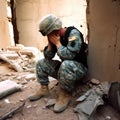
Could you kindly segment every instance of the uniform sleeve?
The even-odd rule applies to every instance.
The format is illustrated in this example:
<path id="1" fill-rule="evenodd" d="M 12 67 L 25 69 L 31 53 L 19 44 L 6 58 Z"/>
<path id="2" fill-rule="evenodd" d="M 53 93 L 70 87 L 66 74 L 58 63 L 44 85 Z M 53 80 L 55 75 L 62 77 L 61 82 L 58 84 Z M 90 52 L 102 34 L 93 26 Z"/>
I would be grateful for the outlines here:
<path id="1" fill-rule="evenodd" d="M 71 60 L 75 58 L 76 54 L 78 54 L 81 48 L 81 44 L 82 42 L 79 31 L 78 31 L 75 29 L 73 29 L 70 33 L 68 38 L 68 42 L 67 46 L 60 46 L 57 51 L 58 56 L 63 60 Z"/>
<path id="2" fill-rule="evenodd" d="M 52 59 L 55 55 L 55 54 L 57 51 L 56 45 L 55 47 L 54 45 L 52 50 L 48 50 L 47 48 L 49 47 L 47 45 L 44 49 L 43 54 L 44 52 L 44 57 L 47 59 Z"/>

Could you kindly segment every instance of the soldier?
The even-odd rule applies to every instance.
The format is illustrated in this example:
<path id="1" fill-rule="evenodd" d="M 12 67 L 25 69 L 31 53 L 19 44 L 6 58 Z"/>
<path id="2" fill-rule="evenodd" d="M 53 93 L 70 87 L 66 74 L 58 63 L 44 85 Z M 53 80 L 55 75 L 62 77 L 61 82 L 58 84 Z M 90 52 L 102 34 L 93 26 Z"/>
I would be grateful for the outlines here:
<path id="1" fill-rule="evenodd" d="M 80 81 L 87 73 L 87 68 L 86 57 L 83 56 L 83 53 L 81 53 L 81 49 L 83 45 L 83 37 L 80 31 L 74 27 L 63 28 L 61 20 L 54 15 L 50 14 L 41 19 L 39 26 L 39 31 L 43 36 L 47 36 L 48 41 L 48 45 L 44 48 L 44 59 L 39 60 L 36 65 L 36 75 L 37 79 L 41 86 L 39 90 L 33 95 L 29 97 L 30 101 L 32 101 L 40 99 L 40 98 L 48 95 L 49 93 L 49 86 L 48 88 L 49 81 L 48 76 L 51 76 L 55 78 L 59 81 L 59 85 L 60 91 L 58 98 L 54 107 L 54 112 L 61 112 L 65 110 L 70 102 L 73 90 L 74 90 L 75 85 L 76 81 Z M 54 57 L 56 53 L 58 53 L 57 54 L 61 60 L 62 61 L 54 60 L 53 59 Z"/>

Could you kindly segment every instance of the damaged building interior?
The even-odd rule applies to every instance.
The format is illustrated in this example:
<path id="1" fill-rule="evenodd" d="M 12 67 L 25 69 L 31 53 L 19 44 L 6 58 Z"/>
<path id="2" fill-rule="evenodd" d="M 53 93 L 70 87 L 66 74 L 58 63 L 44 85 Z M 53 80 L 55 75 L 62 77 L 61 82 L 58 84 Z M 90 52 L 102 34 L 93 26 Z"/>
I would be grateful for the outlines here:
<path id="1" fill-rule="evenodd" d="M 120 120 L 120 0 L 54 0 L 0 0 L 0 66 L 0 120 L 54 120 L 56 119 L 61 120 L 65 119 L 66 120 Z M 51 96 L 43 98 L 40 100 L 32 102 L 29 101 L 28 98 L 31 94 L 35 92 L 39 85 L 36 78 L 35 67 L 37 60 L 43 58 L 43 50 L 47 43 L 47 37 L 42 36 L 39 31 L 39 23 L 41 18 L 47 14 L 54 14 L 60 18 L 63 22 L 63 27 L 74 26 L 80 30 L 83 35 L 85 41 L 88 45 L 87 53 L 88 63 L 88 75 L 85 79 L 86 82 L 78 85 L 73 93 L 71 102 L 67 109 L 63 112 L 59 114 L 53 112 L 53 106 L 59 93 L 58 86 L 58 81 L 51 77 L 49 77 L 50 81 L 49 87 Z M 55 59 L 60 59 L 56 54 Z"/>

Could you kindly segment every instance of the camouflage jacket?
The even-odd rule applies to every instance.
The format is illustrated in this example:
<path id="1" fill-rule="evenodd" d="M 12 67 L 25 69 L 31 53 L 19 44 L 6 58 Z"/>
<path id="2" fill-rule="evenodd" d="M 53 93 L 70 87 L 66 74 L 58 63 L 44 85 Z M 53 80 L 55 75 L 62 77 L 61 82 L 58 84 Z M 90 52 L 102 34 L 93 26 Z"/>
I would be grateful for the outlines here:
<path id="1" fill-rule="evenodd" d="M 80 32 L 76 29 L 72 29 L 69 34 L 68 38 L 67 39 L 69 40 L 64 40 L 64 36 L 62 39 L 61 37 L 61 44 L 62 44 L 57 50 L 56 46 L 53 46 L 53 49 L 49 51 L 47 48 L 47 45 L 44 50 L 44 54 L 45 58 L 50 59 L 54 58 L 55 54 L 57 53 L 57 54 L 60 58 L 62 60 L 75 60 L 79 62 L 79 60 L 75 57 L 78 56 L 81 48 L 83 39 L 80 35 Z"/>

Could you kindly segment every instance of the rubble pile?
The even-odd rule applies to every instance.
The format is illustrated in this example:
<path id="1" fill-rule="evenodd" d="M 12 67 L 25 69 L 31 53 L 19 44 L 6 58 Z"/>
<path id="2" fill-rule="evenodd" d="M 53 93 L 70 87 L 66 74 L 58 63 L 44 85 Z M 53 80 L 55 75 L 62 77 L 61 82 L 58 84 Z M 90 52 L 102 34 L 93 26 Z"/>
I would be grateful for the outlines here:
<path id="1" fill-rule="evenodd" d="M 14 100 L 12 104 L 7 97 L 9 95 L 21 90 L 21 91 L 25 89 L 27 85 L 30 80 L 32 81 L 35 80 L 35 65 L 37 60 L 41 58 L 42 54 L 37 48 L 33 47 L 26 47 L 22 45 L 19 44 L 15 46 L 6 47 L 8 48 L 2 49 L 0 51 L 0 92 L 0 120 L 2 120 L 9 117 L 10 116 L 15 112 L 22 106 L 22 108 L 24 103 L 25 105 L 25 101 L 18 100 L 17 103 Z M 4 70 L 3 67 L 4 67 L 8 68 Z"/>
<path id="2" fill-rule="evenodd" d="M 0 92 L 0 120 L 6 119 L 7 118 L 11 118 L 15 112 L 22 109 L 27 112 L 23 115 L 23 117 L 31 115 L 28 113 L 30 109 L 33 113 L 34 109 L 35 109 L 43 111 L 43 110 L 47 110 L 46 108 L 50 108 L 48 110 L 53 110 L 53 105 L 55 104 L 56 100 L 55 98 L 58 94 L 58 86 L 58 82 L 56 79 L 49 77 L 50 82 L 49 87 L 49 88 L 52 92 L 51 97 L 45 99 L 43 105 L 41 102 L 42 106 L 42 108 L 36 101 L 35 105 L 34 103 L 30 103 L 27 99 L 29 93 L 33 92 L 33 88 L 35 89 L 37 85 L 36 77 L 35 72 L 35 67 L 36 61 L 44 57 L 43 56 L 43 55 L 37 48 L 33 47 L 26 47 L 22 45 L 18 44 L 19 45 L 7 47 L 6 49 L 1 49 L 0 52 Z M 120 83 L 118 82 L 111 83 L 105 82 L 101 82 L 94 78 L 92 79 L 91 79 L 85 83 L 81 84 L 82 85 L 77 84 L 76 89 L 73 93 L 73 98 L 72 100 L 76 105 L 73 110 L 74 113 L 77 114 L 79 120 L 95 120 L 95 118 L 99 118 L 98 111 L 97 113 L 98 107 L 105 106 L 108 101 L 116 110 L 120 111 Z M 97 119 L 99 120 L 108 119 L 112 120 L 113 117 L 114 119 L 114 115 L 110 114 L 105 114 L 103 118 L 104 119 Z M 4 71 L 1 67 L 5 65 L 8 70 L 9 71 Z M 116 118 L 120 118 L 116 111 Z M 8 94 L 13 94 L 9 99 Z M 19 94 L 14 95 L 13 93 L 17 93 Z M 17 92 L 21 90 L 23 92 Z M 106 111 L 110 112 L 109 111 L 108 108 Z M 20 111 L 19 114 L 21 113 Z"/>
<path id="3" fill-rule="evenodd" d="M 0 50 L 0 60 L 1 60 L 7 63 L 8 63 L 8 67 L 11 69 L 13 69 L 18 72 L 27 71 L 29 71 L 34 72 L 35 64 L 38 59 L 40 59 L 40 58 L 42 54 L 37 48 L 33 47 L 25 47 L 22 45 L 17 44 L 19 45 L 15 46 L 8 47 L 5 49 Z M 0 64 L 2 64 L 1 61 L 0 62 Z"/>

